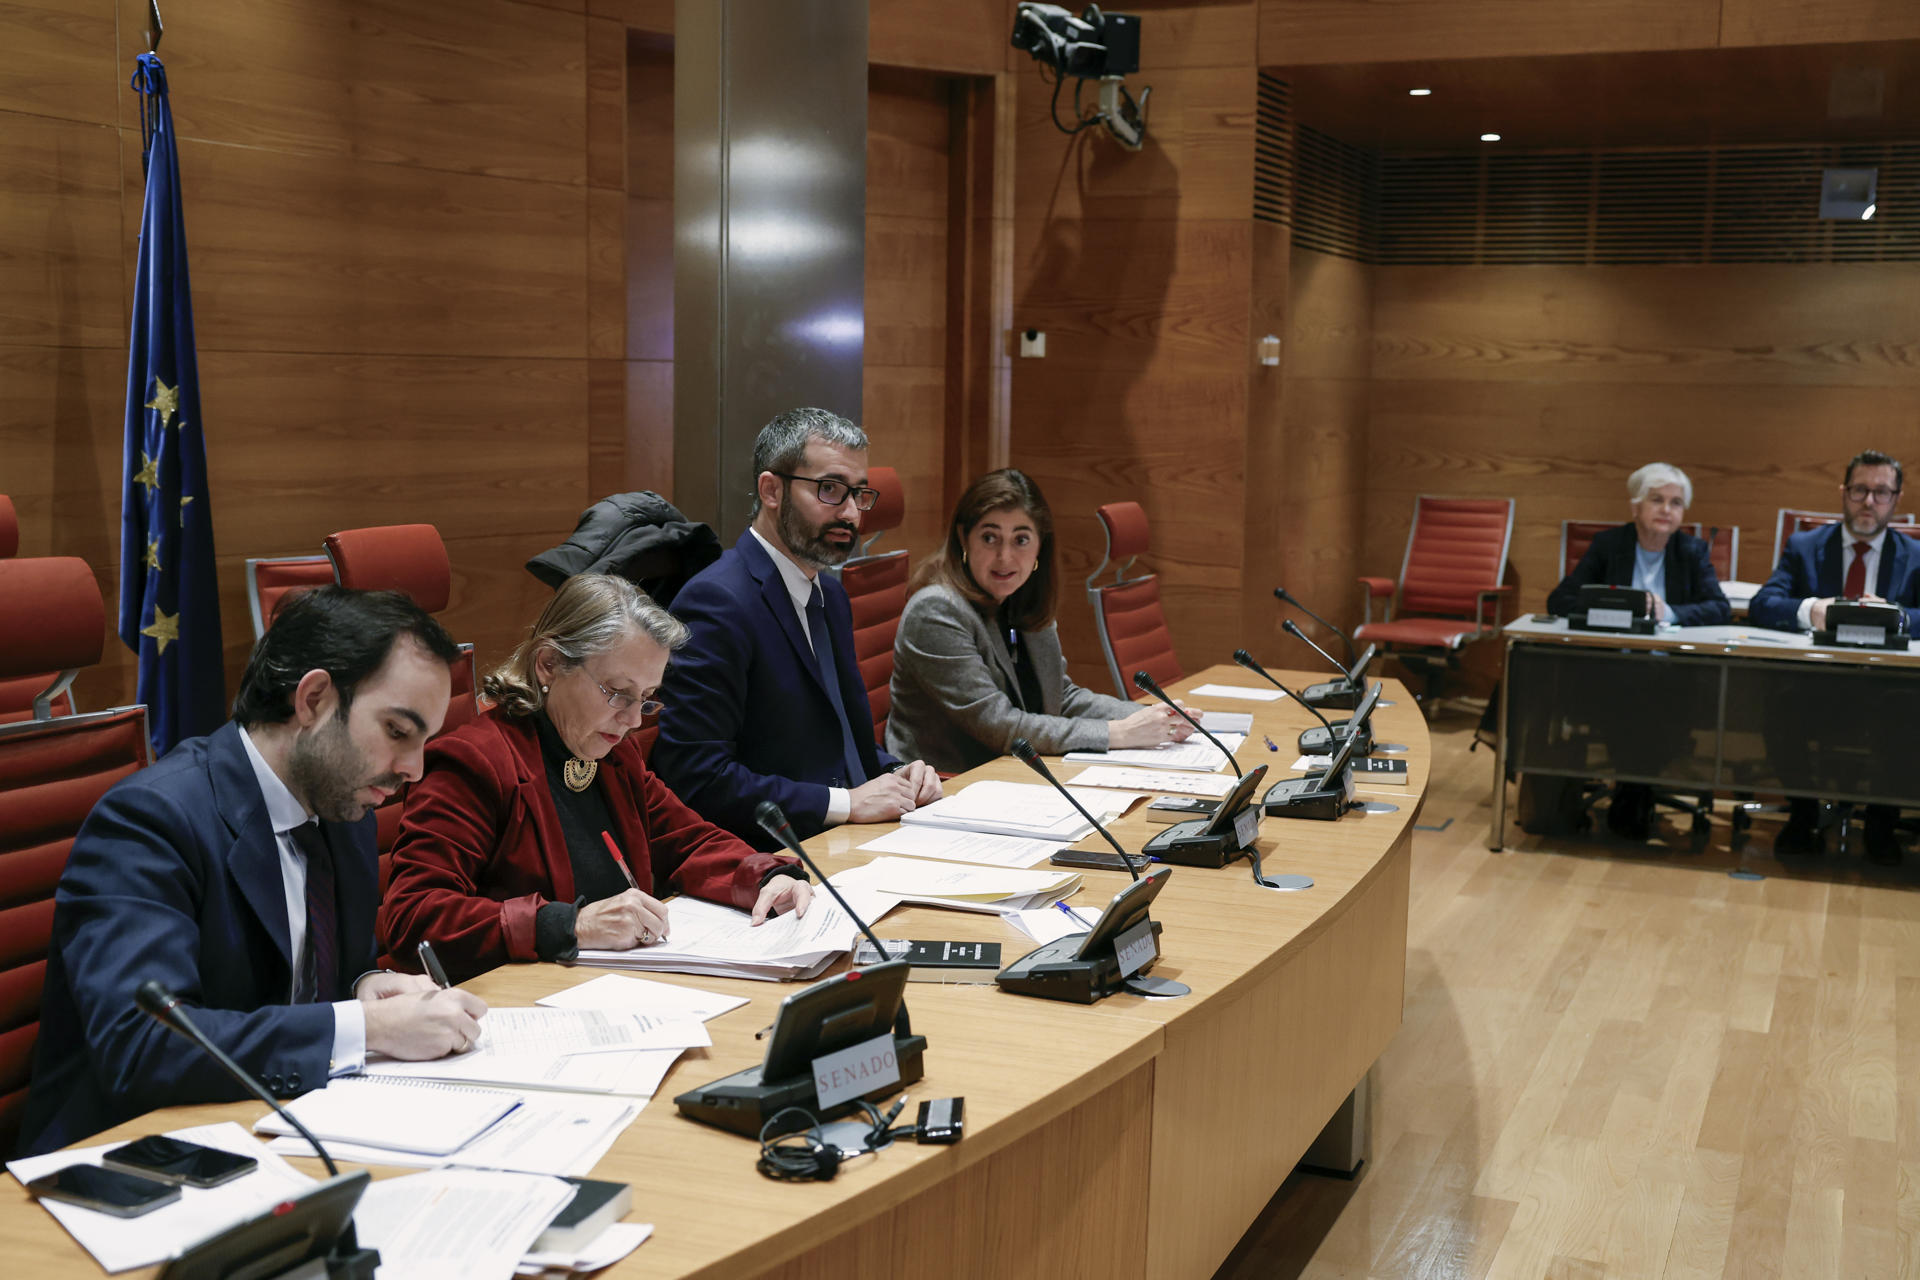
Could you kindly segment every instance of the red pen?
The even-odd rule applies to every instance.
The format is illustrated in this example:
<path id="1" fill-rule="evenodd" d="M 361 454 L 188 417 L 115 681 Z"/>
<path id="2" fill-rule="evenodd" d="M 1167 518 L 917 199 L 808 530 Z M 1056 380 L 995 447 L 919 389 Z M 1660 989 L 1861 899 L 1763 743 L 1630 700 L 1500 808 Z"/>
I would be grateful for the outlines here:
<path id="1" fill-rule="evenodd" d="M 632 889 L 638 890 L 637 883 L 622 853 L 610 832 L 602 830 L 602 838 L 604 843 L 619 870 Z"/>

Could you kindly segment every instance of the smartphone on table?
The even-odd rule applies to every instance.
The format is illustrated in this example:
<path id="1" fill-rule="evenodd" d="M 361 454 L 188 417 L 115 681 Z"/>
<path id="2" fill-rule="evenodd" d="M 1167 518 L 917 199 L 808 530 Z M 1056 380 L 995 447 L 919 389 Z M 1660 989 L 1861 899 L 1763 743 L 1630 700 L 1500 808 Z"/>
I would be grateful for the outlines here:
<path id="1" fill-rule="evenodd" d="M 108 1151 L 102 1157 L 102 1166 L 169 1183 L 204 1188 L 219 1186 L 252 1172 L 258 1167 L 258 1161 L 253 1157 L 161 1135 L 152 1135 Z"/>
<path id="2" fill-rule="evenodd" d="M 27 1183 L 27 1191 L 36 1198 L 63 1202 L 123 1218 L 137 1217 L 180 1200 L 180 1187 L 118 1170 L 87 1164 L 74 1164 Z"/>

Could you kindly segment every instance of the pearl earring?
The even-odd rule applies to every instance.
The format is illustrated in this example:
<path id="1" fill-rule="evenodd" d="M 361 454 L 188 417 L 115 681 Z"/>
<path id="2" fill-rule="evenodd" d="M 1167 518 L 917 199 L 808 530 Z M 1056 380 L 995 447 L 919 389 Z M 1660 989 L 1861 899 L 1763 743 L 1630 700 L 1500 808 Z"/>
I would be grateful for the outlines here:
<path id="1" fill-rule="evenodd" d="M 540 687 L 540 691 L 543 695 L 547 694 L 549 690 L 549 686 L 543 683 Z"/>

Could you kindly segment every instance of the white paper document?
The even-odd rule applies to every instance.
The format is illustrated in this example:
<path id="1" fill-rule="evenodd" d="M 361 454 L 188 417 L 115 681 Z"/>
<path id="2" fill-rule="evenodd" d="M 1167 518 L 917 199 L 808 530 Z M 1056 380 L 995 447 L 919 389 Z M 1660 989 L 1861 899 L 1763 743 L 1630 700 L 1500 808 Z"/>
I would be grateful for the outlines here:
<path id="1" fill-rule="evenodd" d="M 582 950 L 578 964 L 614 968 L 697 973 L 775 981 L 815 977 L 851 948 L 860 928 L 827 893 L 815 893 L 804 917 L 789 912 L 754 927 L 747 912 L 683 896 L 669 903 L 669 937 L 662 942 L 625 951 Z M 872 922 L 893 904 L 877 898 L 851 904 Z"/>
<path id="2" fill-rule="evenodd" d="M 629 1018 L 599 1010 L 543 1007 L 491 1008 L 481 1020 L 481 1035 L 474 1052 L 491 1052 L 501 1056 L 564 1055 L 666 1046 L 643 1044 L 641 1029 Z"/>
<path id="3" fill-rule="evenodd" d="M 1070 752 L 1063 758 L 1069 762 L 1128 766 L 1152 769 L 1196 770 L 1210 772 L 1228 768 L 1230 763 L 1218 748 L 1202 736 L 1196 735 L 1183 742 L 1164 744 L 1156 747 L 1119 749 L 1102 752 L 1086 751 Z M 1245 734 L 1216 734 L 1228 752 L 1237 752 L 1245 741 Z"/>
<path id="4" fill-rule="evenodd" d="M 1100 765 L 1086 767 L 1069 781 L 1074 787 L 1095 787 L 1170 794 L 1188 795 L 1219 799 L 1224 798 L 1239 780 L 1228 775 L 1175 771 L 1160 771 Z"/>
<path id="5" fill-rule="evenodd" d="M 749 1002 L 746 998 L 617 974 L 604 974 L 594 979 L 538 999 L 537 1005 L 554 1008 L 599 1009 L 664 1018 L 681 1018 L 707 1021 Z"/>
<path id="6" fill-rule="evenodd" d="M 610 1224 L 595 1240 L 575 1254 L 530 1253 L 523 1258 L 517 1269 L 520 1275 L 538 1275 L 549 1269 L 586 1273 L 601 1270 L 624 1258 L 649 1238 L 654 1229 L 653 1224 L 621 1223 Z"/>
<path id="7" fill-rule="evenodd" d="M 836 886 L 850 885 L 894 895 L 904 901 L 963 910 L 997 913 L 1040 906 L 1071 895 L 1079 888 L 1083 877 L 1071 870 L 1032 870 L 980 867 L 911 858 L 881 857 L 863 866 L 836 873 L 832 880 Z"/>
<path id="8" fill-rule="evenodd" d="M 1306 771 L 1317 772 L 1323 771 L 1329 767 L 1333 758 L 1329 755 L 1302 755 L 1294 761 L 1290 767 L 1291 771 L 1300 772 Z"/>
<path id="9" fill-rule="evenodd" d="M 1288 696 L 1280 689 L 1251 686 L 1227 685 L 1210 683 L 1192 689 L 1187 697 L 1211 697 L 1261 702 L 1271 702 L 1280 700 Z"/>
<path id="10" fill-rule="evenodd" d="M 683 1051 L 676 1049 L 637 1049 L 633 1050 L 554 1056 L 514 1056 L 471 1052 L 428 1062 L 369 1061 L 364 1071 L 370 1075 L 396 1076 L 527 1088 L 650 1097 Z"/>
<path id="11" fill-rule="evenodd" d="M 259 1213 L 279 1201 L 312 1189 L 316 1183 L 259 1143 L 239 1123 L 229 1122 L 172 1131 L 167 1136 L 254 1157 L 260 1164 L 254 1172 L 215 1188 L 182 1187 L 179 1201 L 135 1218 L 125 1219 L 70 1204 L 42 1200 L 42 1205 L 108 1273 L 157 1264 Z M 66 1150 L 9 1162 L 7 1168 L 22 1184 L 75 1163 L 99 1165 L 101 1154 L 121 1144 L 117 1142 L 76 1150 Z"/>
<path id="12" fill-rule="evenodd" d="M 899 827 L 858 847 L 862 850 L 955 862 L 1015 868 L 1030 868 L 1046 860 L 1065 845 L 1050 840 L 965 831 L 948 827 Z"/>
<path id="13" fill-rule="evenodd" d="M 1092 926 L 1091 919 L 1082 919 L 1086 912 L 1071 916 L 1053 906 L 1007 913 L 1002 917 L 1037 945 L 1043 945 L 1071 934 L 1087 932 Z"/>
<path id="14" fill-rule="evenodd" d="M 1252 727 L 1252 713 L 1209 710 L 1199 717 L 1203 726 L 1210 732 L 1223 738 L 1228 734 L 1237 734 L 1243 737 L 1251 733 Z"/>
<path id="15" fill-rule="evenodd" d="M 394 1148 L 429 1155 L 447 1155 L 475 1139 L 525 1101 L 522 1094 L 495 1089 L 472 1088 L 440 1082 L 365 1076 L 343 1076 L 286 1104 L 287 1112 L 333 1150 L 333 1144 L 352 1144 L 373 1148 Z M 309 1145 L 283 1117 L 270 1111 L 254 1124 L 255 1132 L 290 1137 L 292 1146 L 274 1148 L 295 1155 L 312 1154 Z"/>
<path id="16" fill-rule="evenodd" d="M 1091 833 L 1093 828 L 1054 788 L 1044 785 L 991 780 L 978 782 L 901 817 L 903 826 L 929 826 L 1042 839 L 1059 844 L 1072 843 Z M 1075 798 L 1099 821 L 1105 824 L 1118 816 L 1146 793 L 1069 788 Z"/>
<path id="17" fill-rule="evenodd" d="M 400 1276 L 412 1280 L 506 1280 L 574 1191 L 571 1185 L 557 1177 L 462 1169 L 447 1169 L 377 1181 L 363 1195 L 353 1217 L 361 1244 L 381 1251 L 383 1276 Z"/>
<path id="18" fill-rule="evenodd" d="M 641 1100 L 562 1093 L 537 1093 L 484 1132 L 449 1155 L 405 1147 L 404 1129 L 389 1136 L 390 1147 L 330 1141 L 328 1149 L 335 1159 L 368 1164 L 423 1168 L 458 1166 L 555 1175 L 587 1176 L 619 1135 L 638 1117 Z M 304 1140 L 281 1136 L 269 1145 L 275 1151 L 292 1157 L 312 1154 Z"/>

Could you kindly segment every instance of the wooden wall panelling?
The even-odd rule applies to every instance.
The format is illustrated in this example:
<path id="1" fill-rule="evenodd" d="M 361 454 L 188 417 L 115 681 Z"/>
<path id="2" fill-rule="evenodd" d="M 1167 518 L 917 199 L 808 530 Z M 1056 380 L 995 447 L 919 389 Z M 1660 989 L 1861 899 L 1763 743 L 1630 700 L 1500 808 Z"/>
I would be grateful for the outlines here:
<path id="1" fill-rule="evenodd" d="M 126 224 L 120 198 L 122 164 L 117 131 L 93 125 L 12 113 L 0 113 L 0 188 L 7 192 L 0 204 L 0 242 L 8 247 L 0 259 L 0 344 L 91 347 L 126 344 L 127 334 L 121 243 L 138 233 L 138 206 Z M 139 173 L 137 132 L 132 159 L 136 180 Z"/>
<path id="2" fill-rule="evenodd" d="M 1014 167 L 1017 96 L 1012 72 L 962 79 L 952 82 L 948 223 L 946 423 L 942 512 L 951 512 L 972 478 L 1007 465 L 1010 427 Z"/>
<path id="3" fill-rule="evenodd" d="M 595 17 L 611 19 L 619 22 L 630 30 L 659 34 L 672 34 L 675 4 L 673 0 L 587 0 L 586 11 Z"/>
<path id="4" fill-rule="evenodd" d="M 578 357 L 585 349 L 586 191 L 581 187 L 514 181 L 335 158 L 183 141 L 180 151 L 198 342 L 201 350 L 374 351 L 415 354 Z M 139 134 L 123 134 L 123 168 L 139 174 Z M 137 226 L 142 187 L 130 179 L 126 188 L 127 221 Z M 130 240 L 125 251 L 130 265 L 137 249 Z"/>
<path id="5" fill-rule="evenodd" d="M 1239 642 L 1262 661 L 1286 650 L 1272 588 L 1279 584 L 1304 592 L 1289 561 L 1294 551 L 1287 528 L 1293 472 L 1297 465 L 1286 407 L 1290 262 L 1290 234 L 1286 227 L 1257 220 L 1251 224 L 1252 248 L 1245 476 L 1247 492 Z M 1268 367 L 1258 362 L 1257 345 L 1267 333 L 1282 339 L 1281 365 Z"/>
<path id="6" fill-rule="evenodd" d="M 588 192 L 587 256 L 587 353 L 590 358 L 585 488 L 590 500 L 629 489 L 626 349 L 629 301 L 627 176 L 629 155 L 628 31 L 618 20 L 588 17 L 586 25 L 588 115 L 586 133 Z"/>
<path id="7" fill-rule="evenodd" d="M 946 515 L 942 505 L 947 430 L 948 272 L 950 233 L 949 173 L 953 110 L 951 80 L 928 72 L 873 67 L 869 76 L 864 299 L 863 424 L 872 442 L 871 462 L 897 468 L 907 492 L 905 523 L 881 545 L 889 549 L 907 547 L 916 561 L 939 545 Z"/>
<path id="8" fill-rule="evenodd" d="M 868 23 L 868 59 L 873 65 L 914 68 L 951 73 L 990 74 L 1002 68 L 1012 26 L 1013 0 L 870 0 Z"/>
<path id="9" fill-rule="evenodd" d="M 1920 7 L 1903 0 L 1721 0 L 1721 43 L 1728 45 L 1761 44 L 1804 44 L 1920 38 Z"/>
<path id="10" fill-rule="evenodd" d="M 170 12 L 164 51 L 179 136 L 284 152 L 576 185 L 585 181 L 584 127 L 586 88 L 581 18 L 512 0 L 466 0 L 452 26 L 446 9 L 404 0 L 358 0 L 352 5 L 314 5 L 295 0 L 198 0 L 190 12 Z M 120 26 L 142 50 L 146 0 L 120 0 Z M 138 131 L 138 93 L 120 95 L 120 124 Z"/>
<path id="11" fill-rule="evenodd" d="M 135 50 L 127 53 L 128 67 L 123 73 L 116 57 L 116 0 L 12 0 L 6 11 L 8 55 L 6 75 L 0 77 L 0 110 L 96 124 L 115 124 L 117 117 L 116 95 L 130 72 Z"/>
<path id="12" fill-rule="evenodd" d="M 671 499 L 673 490 L 673 49 L 670 41 L 631 33 L 627 45 L 626 346 L 626 384 L 623 491 L 649 488 Z"/>
<path id="13" fill-rule="evenodd" d="M 1721 0 L 1401 0 L 1393 4 L 1357 3 L 1352 0 L 1259 0 L 1259 63 L 1263 66 L 1335 62 L 1374 62 L 1429 58 L 1476 58 L 1509 55 L 1706 47 L 1718 44 Z"/>

